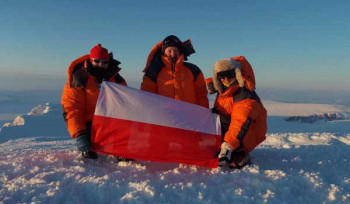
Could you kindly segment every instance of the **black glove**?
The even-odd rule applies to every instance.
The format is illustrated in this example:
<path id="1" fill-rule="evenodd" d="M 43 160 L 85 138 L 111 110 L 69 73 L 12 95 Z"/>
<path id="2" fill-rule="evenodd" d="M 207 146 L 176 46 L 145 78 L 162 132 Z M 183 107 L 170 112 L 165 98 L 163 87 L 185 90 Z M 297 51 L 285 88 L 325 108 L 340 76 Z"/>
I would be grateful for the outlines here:
<path id="1" fill-rule="evenodd" d="M 83 152 L 84 151 L 89 151 L 91 144 L 89 135 L 85 132 L 84 132 L 82 133 L 81 133 L 77 136 L 76 141 L 77 146 L 78 150 L 79 151 Z"/>
<path id="2" fill-rule="evenodd" d="M 97 154 L 94 152 L 90 151 L 91 143 L 89 135 L 85 132 L 80 134 L 79 134 L 77 138 L 76 139 L 78 151 L 80 151 L 83 158 L 96 159 L 97 159 Z"/>

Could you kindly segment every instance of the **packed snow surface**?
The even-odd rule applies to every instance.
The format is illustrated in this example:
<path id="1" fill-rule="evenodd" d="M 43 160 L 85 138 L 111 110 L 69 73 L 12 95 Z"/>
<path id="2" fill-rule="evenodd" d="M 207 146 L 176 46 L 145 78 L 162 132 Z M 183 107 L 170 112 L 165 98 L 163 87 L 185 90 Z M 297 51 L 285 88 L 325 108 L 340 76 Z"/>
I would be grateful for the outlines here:
<path id="1" fill-rule="evenodd" d="M 0 203 L 185 203 L 350 203 L 350 121 L 345 120 L 328 122 L 320 121 L 311 124 L 286 122 L 284 116 L 290 116 L 292 112 L 284 112 L 296 109 L 300 104 L 283 104 L 276 102 L 266 104 L 269 114 L 267 140 L 251 153 L 253 164 L 241 170 L 232 170 L 223 168 L 209 169 L 201 167 L 180 164 L 139 161 L 117 163 L 114 157 L 102 155 L 96 160 L 82 160 L 75 148 L 74 142 L 69 136 L 62 118 L 60 106 L 55 104 L 48 104 L 35 107 L 30 113 L 19 116 L 14 121 L 0 129 Z M 323 112 L 333 106 L 319 106 L 315 104 L 309 106 Z M 334 112 L 344 112 L 344 107 L 335 107 Z M 299 111 L 304 113 L 307 107 L 301 106 Z"/>

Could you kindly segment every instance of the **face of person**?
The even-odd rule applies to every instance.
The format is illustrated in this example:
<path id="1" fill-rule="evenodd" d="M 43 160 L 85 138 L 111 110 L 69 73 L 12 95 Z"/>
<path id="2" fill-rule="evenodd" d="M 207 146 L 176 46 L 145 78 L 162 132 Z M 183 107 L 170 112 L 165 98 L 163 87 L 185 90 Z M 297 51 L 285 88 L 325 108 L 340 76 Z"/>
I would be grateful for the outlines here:
<path id="1" fill-rule="evenodd" d="M 220 72 L 217 74 L 218 77 L 225 87 L 228 87 L 232 85 L 235 81 L 236 80 L 235 76 L 235 72 L 233 69 L 231 70 Z"/>
<path id="2" fill-rule="evenodd" d="M 91 64 L 95 67 L 104 68 L 105 70 L 108 66 L 108 60 L 98 59 L 92 58 L 91 60 Z"/>
<path id="3" fill-rule="evenodd" d="M 176 59 L 180 54 L 180 52 L 178 48 L 176 47 L 167 47 L 164 51 L 164 56 L 165 56 L 172 59 Z"/>
<path id="4" fill-rule="evenodd" d="M 224 86 L 227 87 L 229 87 L 232 83 L 233 85 L 233 83 L 235 80 L 235 78 L 230 78 L 224 77 L 226 78 L 222 78 L 220 79 Z"/>

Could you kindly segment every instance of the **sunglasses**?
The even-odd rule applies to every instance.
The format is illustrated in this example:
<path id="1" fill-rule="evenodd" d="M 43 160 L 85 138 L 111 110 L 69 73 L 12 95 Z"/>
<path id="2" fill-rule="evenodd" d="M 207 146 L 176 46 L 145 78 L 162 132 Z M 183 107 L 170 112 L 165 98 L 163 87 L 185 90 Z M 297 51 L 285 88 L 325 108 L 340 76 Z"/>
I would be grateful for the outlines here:
<path id="1" fill-rule="evenodd" d="M 224 79 L 225 77 L 229 79 L 230 78 L 236 77 L 235 76 L 235 71 L 233 69 L 229 70 L 220 72 L 217 73 L 217 77 L 220 79 Z"/>
<path id="2" fill-rule="evenodd" d="M 98 64 L 100 63 L 104 65 L 107 65 L 108 64 L 108 60 L 96 59 L 92 59 L 92 61 Z"/>

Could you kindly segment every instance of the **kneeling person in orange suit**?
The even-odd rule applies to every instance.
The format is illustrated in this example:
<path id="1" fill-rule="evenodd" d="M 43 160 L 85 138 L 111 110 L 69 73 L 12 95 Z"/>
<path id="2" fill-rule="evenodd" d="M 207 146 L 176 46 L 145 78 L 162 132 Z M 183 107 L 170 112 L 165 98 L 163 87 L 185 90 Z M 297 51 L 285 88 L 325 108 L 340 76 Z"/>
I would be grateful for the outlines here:
<path id="1" fill-rule="evenodd" d="M 266 124 L 267 113 L 260 99 L 254 90 L 252 90 L 246 86 L 246 83 L 251 84 L 248 80 L 252 79 L 255 88 L 255 81 L 254 77 L 251 78 L 242 76 L 242 63 L 231 58 L 218 61 L 215 63 L 213 71 L 213 81 L 215 89 L 219 92 L 214 105 L 213 112 L 220 114 L 222 126 L 222 131 L 223 141 L 219 155 L 219 166 L 227 166 L 231 168 L 241 168 L 251 162 L 250 160 L 249 153 L 259 144 L 266 139 L 265 135 L 267 130 L 267 122 Z"/>

